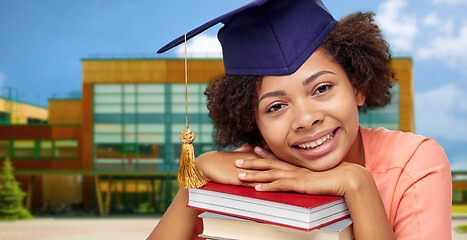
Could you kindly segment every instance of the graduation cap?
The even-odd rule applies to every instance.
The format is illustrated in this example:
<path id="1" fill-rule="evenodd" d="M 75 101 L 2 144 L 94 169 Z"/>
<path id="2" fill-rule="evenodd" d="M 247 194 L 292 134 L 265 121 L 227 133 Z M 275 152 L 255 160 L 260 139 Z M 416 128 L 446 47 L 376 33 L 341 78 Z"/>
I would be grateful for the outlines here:
<path id="1" fill-rule="evenodd" d="M 234 75 L 288 75 L 293 73 L 307 60 L 337 23 L 327 9 L 320 0 L 255 0 L 225 14 L 213 19 L 181 36 L 172 41 L 160 49 L 157 53 L 162 53 L 180 44 L 185 42 L 196 35 L 219 23 L 225 24 L 218 32 L 218 38 L 222 46 L 225 74 Z M 188 188 L 196 188 L 205 184 L 205 180 L 196 168 L 193 150 L 189 146 L 195 138 L 190 131 L 189 138 L 184 132 L 188 132 L 188 118 L 187 126 L 180 136 L 183 142 L 178 175 L 180 186 Z"/>
<path id="2" fill-rule="evenodd" d="M 218 23 L 225 24 L 218 32 L 218 38 L 222 46 L 225 74 L 236 75 L 288 75 L 293 73 L 307 60 L 336 24 L 335 20 L 320 0 L 257 0 L 248 3 L 232 11 L 213 19 L 185 34 L 187 40 L 193 37 Z M 184 42 L 184 34 L 161 48 L 157 53 L 162 53 Z"/>

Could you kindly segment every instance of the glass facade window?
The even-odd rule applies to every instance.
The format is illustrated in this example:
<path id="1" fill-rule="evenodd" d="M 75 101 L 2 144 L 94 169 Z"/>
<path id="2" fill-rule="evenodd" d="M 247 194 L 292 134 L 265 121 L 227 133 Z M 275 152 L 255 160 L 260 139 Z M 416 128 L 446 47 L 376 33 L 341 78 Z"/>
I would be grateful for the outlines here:
<path id="1" fill-rule="evenodd" d="M 110 211 L 113 213 L 162 213 L 166 210 L 171 201 L 178 191 L 178 185 L 175 179 L 167 180 L 166 179 L 154 178 L 129 177 L 125 178 L 113 179 L 112 184 L 112 202 L 117 204 L 110 204 Z M 101 180 L 100 185 L 101 190 L 105 192 L 108 190 L 108 181 L 104 180 Z"/>
<path id="2" fill-rule="evenodd" d="M 375 128 L 384 127 L 391 130 L 400 130 L 399 117 L 399 84 L 397 83 L 392 83 L 393 87 L 390 90 L 392 97 L 390 104 L 389 104 L 383 108 L 372 110 L 368 110 L 359 114 L 359 121 L 361 126 L 365 128 Z"/>
<path id="3" fill-rule="evenodd" d="M 35 145 L 34 140 L 17 140 L 13 141 L 13 156 L 16 157 L 34 157 L 35 153 L 34 148 L 35 150 Z"/>
<path id="4" fill-rule="evenodd" d="M 7 124 L 11 123 L 11 117 L 10 113 L 6 112 L 0 112 L 0 124 Z"/>
<path id="5" fill-rule="evenodd" d="M 54 143 L 54 147 L 55 157 L 59 158 L 66 157 L 64 158 L 71 157 L 76 157 L 77 155 L 77 141 L 73 140 L 56 140 Z"/>
<path id="6" fill-rule="evenodd" d="M 160 153 L 164 151 L 165 136 L 166 128 L 165 123 L 166 119 L 165 110 L 165 84 L 96 84 L 93 91 L 94 97 L 93 111 L 94 119 L 94 168 L 97 170 L 120 171 L 153 171 L 158 169 L 160 165 L 164 163 L 164 155 Z"/>
<path id="7" fill-rule="evenodd" d="M 34 118 L 28 117 L 27 120 L 27 124 L 33 124 L 31 125 L 38 124 L 47 124 L 47 121 L 46 120 Z"/>
<path id="8" fill-rule="evenodd" d="M 43 157 L 52 157 L 54 152 L 53 149 L 53 141 L 41 141 L 40 144 L 40 156 Z"/>
<path id="9" fill-rule="evenodd" d="M 94 169 L 105 171 L 176 171 L 180 152 L 180 141 L 179 134 L 185 127 L 185 84 L 95 84 L 93 89 L 94 143 Z M 206 149 L 213 149 L 212 136 L 213 126 L 209 117 L 204 92 L 207 84 L 188 84 L 188 113 L 190 128 L 196 133 L 196 140 L 194 145 L 196 154 L 200 154 Z"/>
<path id="10" fill-rule="evenodd" d="M 78 144 L 77 140 L 0 140 L 0 157 L 35 159 L 67 158 L 76 158 L 78 152 L 77 150 Z"/>

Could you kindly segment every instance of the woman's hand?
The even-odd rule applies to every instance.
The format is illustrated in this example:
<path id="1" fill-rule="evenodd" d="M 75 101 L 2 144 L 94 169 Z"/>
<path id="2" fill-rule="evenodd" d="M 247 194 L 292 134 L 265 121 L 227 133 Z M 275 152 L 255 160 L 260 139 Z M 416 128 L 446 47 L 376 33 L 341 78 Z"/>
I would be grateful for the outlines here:
<path id="1" fill-rule="evenodd" d="M 263 149 L 259 147 L 255 147 L 254 152 L 257 157 L 255 158 L 251 158 L 239 159 L 235 161 L 235 165 L 237 168 L 238 175 L 237 176 L 238 178 L 244 186 L 255 187 L 261 186 L 264 182 L 264 179 L 258 178 L 248 178 L 251 176 L 265 175 L 272 174 L 276 172 L 287 172 L 291 173 L 295 172 L 300 171 L 301 167 L 296 166 L 281 160 L 276 157 L 273 153 L 268 150 Z M 280 189 L 275 191 L 281 191 Z"/>
<path id="2" fill-rule="evenodd" d="M 329 170 L 317 172 L 304 168 L 293 165 L 278 159 L 271 153 L 265 150 L 261 152 L 255 150 L 255 153 L 262 158 L 238 160 L 235 163 L 237 167 L 245 170 L 238 173 L 238 178 L 244 182 L 249 182 L 259 191 L 292 191 L 309 194 L 344 196 L 348 191 L 354 190 L 351 188 L 358 185 L 363 181 L 368 181 L 371 176 L 366 169 L 356 164 L 344 162 Z"/>
<path id="3" fill-rule="evenodd" d="M 282 170 L 288 170 L 290 171 L 299 169 L 300 168 L 278 159 L 275 155 L 268 151 L 257 147 L 255 147 L 253 152 L 211 152 L 205 153 L 198 157 L 196 160 L 197 167 L 206 179 L 206 180 L 224 184 L 237 185 L 241 185 L 251 187 L 255 187 L 259 183 L 250 180 L 248 181 L 243 181 L 238 177 L 240 173 L 255 173 L 273 169 Z M 250 163 L 256 161 L 257 164 L 254 164 L 250 167 L 240 164 L 245 161 Z M 260 166 L 260 163 L 267 163 L 267 166 L 272 166 L 272 168 L 265 168 Z"/>
<path id="4" fill-rule="evenodd" d="M 271 151 L 256 146 L 252 152 L 209 152 L 202 155 L 197 158 L 197 166 L 207 180 L 224 184 L 249 186 L 254 187 L 259 191 L 292 191 L 309 194 L 324 194 L 329 195 L 344 196 L 353 186 L 357 186 L 362 181 L 367 181 L 371 176 L 366 169 L 356 164 L 344 162 L 332 169 L 319 172 L 312 171 L 302 167 L 296 166 L 279 159 Z"/>

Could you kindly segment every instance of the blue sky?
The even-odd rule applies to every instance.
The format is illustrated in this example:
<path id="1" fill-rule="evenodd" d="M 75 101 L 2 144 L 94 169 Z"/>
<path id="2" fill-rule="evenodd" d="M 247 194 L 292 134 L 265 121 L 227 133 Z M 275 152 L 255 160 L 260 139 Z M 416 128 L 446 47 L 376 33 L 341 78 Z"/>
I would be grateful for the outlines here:
<path id="1" fill-rule="evenodd" d="M 81 63 L 79 59 L 88 57 L 92 54 L 120 54 L 135 53 L 150 56 L 166 43 L 187 31 L 213 18 L 247 2 L 247 0 L 140 0 L 127 1 L 120 0 L 0 0 L 0 87 L 11 87 L 17 89 L 19 100 L 46 106 L 48 97 L 62 97 L 70 93 L 79 93 L 81 89 Z M 377 15 L 377 21 L 395 56 L 411 56 L 414 62 L 414 81 L 416 124 L 417 133 L 434 138 L 444 147 L 450 159 L 452 168 L 467 170 L 467 14 L 467 0 L 381 0 L 367 1 L 322 0 L 337 19 L 356 11 L 374 11 Z M 190 41 L 190 51 L 210 52 L 214 55 L 218 54 L 215 37 L 217 27 Z M 173 50 L 171 54 L 177 54 L 177 50 Z"/>

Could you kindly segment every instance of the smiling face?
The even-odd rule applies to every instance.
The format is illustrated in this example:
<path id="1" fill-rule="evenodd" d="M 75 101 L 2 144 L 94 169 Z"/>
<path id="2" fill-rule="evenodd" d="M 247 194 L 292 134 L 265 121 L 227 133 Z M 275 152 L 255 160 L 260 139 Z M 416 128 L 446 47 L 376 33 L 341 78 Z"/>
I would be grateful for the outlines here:
<path id="1" fill-rule="evenodd" d="M 261 86 L 258 90 L 258 106 L 255 116 L 258 128 L 271 151 L 279 158 L 290 163 L 316 171 L 326 170 L 336 166 L 342 161 L 355 161 L 357 149 L 361 149 L 361 144 L 357 135 L 359 126 L 358 119 L 358 107 L 363 105 L 365 97 L 355 91 L 342 67 L 331 59 L 324 50 L 318 48 L 309 58 L 294 74 L 283 76 L 263 76 Z"/>

